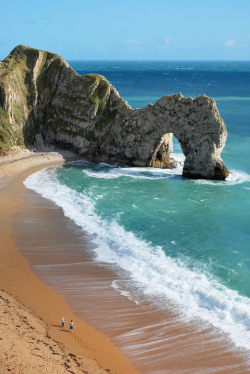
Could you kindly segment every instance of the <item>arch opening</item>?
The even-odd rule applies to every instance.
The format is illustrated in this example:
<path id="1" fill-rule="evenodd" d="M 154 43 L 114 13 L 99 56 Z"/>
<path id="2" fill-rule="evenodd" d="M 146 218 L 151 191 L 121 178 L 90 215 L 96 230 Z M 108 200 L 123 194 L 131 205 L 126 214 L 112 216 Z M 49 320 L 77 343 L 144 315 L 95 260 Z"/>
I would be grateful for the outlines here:
<path id="1" fill-rule="evenodd" d="M 148 162 L 148 166 L 167 169 L 174 169 L 184 165 L 185 157 L 182 150 L 181 144 L 177 138 L 175 137 L 173 133 L 166 133 L 161 137 L 156 146 L 149 161 Z"/>

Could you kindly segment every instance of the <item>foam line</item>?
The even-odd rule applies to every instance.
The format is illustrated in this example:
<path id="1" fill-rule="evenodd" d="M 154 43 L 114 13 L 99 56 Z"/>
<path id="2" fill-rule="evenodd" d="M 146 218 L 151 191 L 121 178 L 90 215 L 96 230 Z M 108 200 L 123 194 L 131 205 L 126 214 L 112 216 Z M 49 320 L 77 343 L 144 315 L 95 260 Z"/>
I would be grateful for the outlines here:
<path id="1" fill-rule="evenodd" d="M 82 193 L 78 193 L 59 183 L 57 179 L 57 168 L 53 167 L 43 170 L 28 177 L 24 183 L 26 187 L 31 189 L 51 200 L 63 209 L 64 214 L 89 233 L 95 246 L 96 260 L 108 263 L 112 263 L 129 272 L 134 284 L 150 297 L 155 298 L 159 294 L 159 304 L 163 309 L 169 304 L 168 300 L 172 301 L 175 308 L 183 318 L 193 319 L 199 317 L 225 332 L 232 340 L 238 346 L 250 349 L 250 299 L 241 295 L 236 291 L 230 289 L 223 285 L 209 274 L 202 273 L 200 269 L 191 270 L 181 261 L 167 256 L 160 246 L 154 247 L 149 243 L 139 238 L 132 232 L 127 231 L 114 220 L 110 221 L 100 218 L 95 211 L 95 201 Z"/>

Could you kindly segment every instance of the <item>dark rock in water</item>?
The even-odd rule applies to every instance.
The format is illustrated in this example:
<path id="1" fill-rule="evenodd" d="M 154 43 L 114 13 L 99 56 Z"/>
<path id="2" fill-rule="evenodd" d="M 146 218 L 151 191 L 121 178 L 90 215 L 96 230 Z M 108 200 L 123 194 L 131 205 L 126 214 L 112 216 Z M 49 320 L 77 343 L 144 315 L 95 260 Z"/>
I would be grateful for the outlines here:
<path id="1" fill-rule="evenodd" d="M 220 156 L 226 140 L 227 132 L 214 100 L 204 95 L 195 99 L 185 98 L 182 94 L 165 96 L 158 100 L 155 105 L 150 104 L 142 109 L 133 109 L 119 95 L 115 88 L 102 75 L 90 74 L 81 77 L 58 55 L 18 45 L 0 65 L 0 149 L 23 141 L 27 144 L 40 143 L 45 149 L 53 145 L 59 145 L 73 150 L 89 160 L 96 162 L 115 162 L 137 166 L 172 167 L 177 165 L 170 158 L 173 147 L 172 139 L 173 133 L 179 141 L 186 157 L 183 170 L 183 176 L 194 178 L 219 179 L 224 180 L 229 173 Z"/>
<path id="2" fill-rule="evenodd" d="M 156 168 L 169 169 L 174 169 L 181 165 L 180 164 L 180 163 L 171 157 L 165 157 L 162 159 L 157 159 L 155 160 L 151 163 L 149 163 L 149 166 L 156 167 Z"/>

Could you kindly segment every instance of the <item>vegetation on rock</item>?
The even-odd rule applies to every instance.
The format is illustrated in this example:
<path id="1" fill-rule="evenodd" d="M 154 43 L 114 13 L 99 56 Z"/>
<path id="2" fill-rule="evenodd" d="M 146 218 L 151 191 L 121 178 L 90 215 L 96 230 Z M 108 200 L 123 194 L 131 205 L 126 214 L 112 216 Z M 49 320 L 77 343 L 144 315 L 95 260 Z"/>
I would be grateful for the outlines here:
<path id="1" fill-rule="evenodd" d="M 181 144 L 183 152 L 186 157 L 183 171 L 183 175 L 190 177 L 225 179 L 228 172 L 220 156 L 226 140 L 227 132 L 214 100 L 204 95 L 195 99 L 185 98 L 180 94 L 164 96 L 153 105 L 149 104 L 145 108 L 133 110 L 119 95 L 113 86 L 103 76 L 96 74 L 80 76 L 58 55 L 18 45 L 4 61 L 0 63 L 0 152 L 8 151 L 14 144 L 33 144 L 38 135 L 46 146 L 59 144 L 71 148 L 87 158 L 96 161 L 121 162 L 136 166 L 150 166 L 171 167 L 175 164 L 170 157 L 172 150 L 172 134 L 174 134 Z"/>

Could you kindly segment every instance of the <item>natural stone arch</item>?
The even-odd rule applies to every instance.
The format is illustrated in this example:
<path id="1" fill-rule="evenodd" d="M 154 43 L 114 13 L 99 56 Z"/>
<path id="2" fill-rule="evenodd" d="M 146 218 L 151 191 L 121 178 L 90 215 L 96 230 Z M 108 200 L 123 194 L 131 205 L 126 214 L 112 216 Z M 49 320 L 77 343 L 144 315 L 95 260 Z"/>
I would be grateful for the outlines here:
<path id="1" fill-rule="evenodd" d="M 1 64 L 0 71 L 0 119 L 8 129 L 9 133 L 22 130 L 26 144 L 34 144 L 36 139 L 46 146 L 58 144 L 62 146 L 71 148 L 86 158 L 97 162 L 102 161 L 124 163 L 136 166 L 158 166 L 159 160 L 163 167 L 169 164 L 169 157 L 172 151 L 172 133 L 177 138 L 181 145 L 185 158 L 183 176 L 195 178 L 218 179 L 224 180 L 228 174 L 227 170 L 220 156 L 222 150 L 225 144 L 227 133 L 223 120 L 220 116 L 214 100 L 204 95 L 195 99 L 185 98 L 182 94 L 165 96 L 158 100 L 154 105 L 150 104 L 142 109 L 132 109 L 119 95 L 113 86 L 102 76 L 94 74 L 79 76 L 61 57 L 54 54 L 18 45 Z"/>
<path id="2" fill-rule="evenodd" d="M 183 171 L 183 176 L 194 178 L 223 179 L 229 174 L 220 156 L 220 154 L 225 144 L 227 133 L 224 123 L 219 113 L 214 100 L 204 95 L 200 96 L 193 100 L 192 98 L 185 98 L 182 94 L 174 95 L 165 96 L 158 100 L 155 105 L 150 104 L 144 108 L 132 110 L 128 105 L 124 105 L 117 114 L 114 120 L 112 127 L 114 129 L 116 142 L 117 146 L 115 152 L 117 157 L 122 154 L 134 165 L 163 166 L 169 163 L 169 158 L 173 150 L 172 134 L 177 138 L 181 146 L 185 159 Z M 113 151 L 105 144 L 105 148 L 111 156 Z M 159 153 L 162 159 L 159 160 Z"/>

